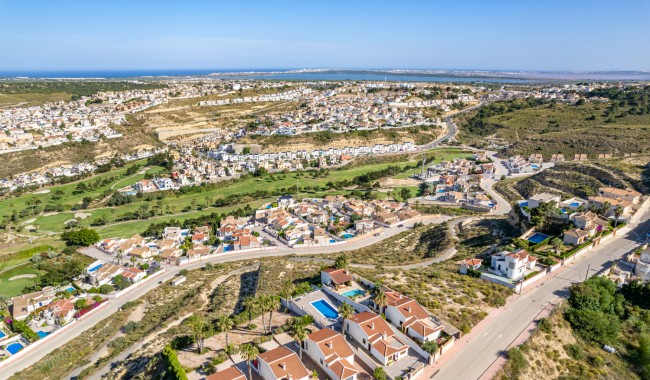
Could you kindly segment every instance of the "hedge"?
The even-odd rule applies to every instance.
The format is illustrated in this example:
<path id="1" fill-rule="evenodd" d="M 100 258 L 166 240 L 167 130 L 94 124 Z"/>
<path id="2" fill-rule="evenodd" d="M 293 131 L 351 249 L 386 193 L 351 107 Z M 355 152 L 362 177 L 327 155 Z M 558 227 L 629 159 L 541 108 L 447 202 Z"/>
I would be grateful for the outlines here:
<path id="1" fill-rule="evenodd" d="M 22 334 L 22 336 L 26 338 L 29 342 L 33 342 L 40 339 L 40 336 L 33 331 L 27 324 L 26 322 L 19 320 L 12 320 L 11 327 L 14 332 Z"/>
<path id="2" fill-rule="evenodd" d="M 188 380 L 184 369 L 179 361 L 175 351 L 169 343 L 163 348 L 162 354 L 165 359 L 167 363 L 167 367 L 170 376 L 177 380 Z"/>

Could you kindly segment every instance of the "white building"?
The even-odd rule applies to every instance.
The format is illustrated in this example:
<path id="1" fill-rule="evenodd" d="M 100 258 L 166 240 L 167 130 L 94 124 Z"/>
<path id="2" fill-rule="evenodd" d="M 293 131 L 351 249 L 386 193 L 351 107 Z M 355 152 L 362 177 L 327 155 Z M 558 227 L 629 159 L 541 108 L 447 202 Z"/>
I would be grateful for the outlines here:
<path id="1" fill-rule="evenodd" d="M 511 279 L 518 279 L 524 276 L 526 269 L 531 269 L 535 266 L 537 259 L 533 257 L 526 251 L 521 249 L 511 252 L 505 251 L 492 255 L 491 262 L 491 269 L 501 275 Z"/>
<path id="2" fill-rule="evenodd" d="M 389 365 L 397 361 L 408 354 L 408 345 L 397 338 L 394 333 L 390 325 L 379 315 L 369 312 L 361 312 L 346 320 L 346 324 L 345 328 L 348 335 L 369 352 L 383 365 Z"/>

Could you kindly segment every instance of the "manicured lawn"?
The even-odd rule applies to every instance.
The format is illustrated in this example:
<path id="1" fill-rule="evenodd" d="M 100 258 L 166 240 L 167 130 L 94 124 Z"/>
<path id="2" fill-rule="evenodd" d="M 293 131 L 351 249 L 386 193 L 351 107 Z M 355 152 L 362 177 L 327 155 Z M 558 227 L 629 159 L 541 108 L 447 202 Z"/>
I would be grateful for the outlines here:
<path id="1" fill-rule="evenodd" d="M 211 204 L 216 200 L 232 195 L 238 195 L 252 193 L 258 191 L 275 191 L 283 188 L 288 189 L 297 184 L 301 187 L 310 186 L 314 192 L 325 192 L 327 183 L 353 179 L 355 177 L 373 171 L 381 170 L 391 166 L 403 167 L 415 164 L 416 161 L 403 161 L 401 162 L 372 164 L 330 171 L 328 176 L 324 177 L 314 178 L 307 172 L 269 175 L 259 178 L 250 178 L 220 187 L 197 193 L 189 193 L 150 202 L 140 201 L 118 207 L 83 210 L 78 212 L 92 215 L 80 221 L 80 225 L 89 227 L 93 220 L 104 217 L 111 223 L 122 215 L 136 211 L 145 205 L 151 209 L 159 203 L 165 211 L 169 205 L 172 215 L 157 216 L 148 220 L 138 220 L 122 222 L 102 228 L 99 233 L 105 236 L 124 236 L 143 231 L 152 222 L 173 219 L 185 219 L 211 213 L 214 209 L 208 208 L 201 210 L 194 209 L 186 213 L 181 211 L 192 208 L 193 199 L 198 206 L 205 206 L 209 200 Z M 39 231 L 62 232 L 66 221 L 74 218 L 75 212 L 68 211 L 52 215 L 36 217 L 34 224 L 39 225 Z M 450 160 L 454 158 L 470 156 L 468 152 L 457 148 L 431 150 L 429 153 L 435 153 L 435 161 Z M 400 173 L 399 178 L 405 178 L 420 169 L 414 169 L 404 173 Z M 245 205 L 241 204 L 227 209 L 232 210 Z M 417 188 L 412 188 L 413 197 L 416 195 Z M 252 202 L 251 207 L 257 207 L 252 203 L 259 204 L 264 202 Z M 136 182 L 135 177 L 127 182 Z M 98 190 L 97 196 L 104 190 Z M 125 186 L 126 181 L 118 186 Z M 76 184 L 68 190 L 75 189 Z M 340 190 L 336 193 L 345 193 Z"/>
<path id="2" fill-rule="evenodd" d="M 23 288 L 35 284 L 42 272 L 31 268 L 31 265 L 28 263 L 24 265 L 10 270 L 0 274 L 0 294 L 9 297 L 20 295 Z M 24 274 L 35 274 L 38 276 L 34 278 L 25 278 L 9 281 L 9 278 Z"/>
<path id="3" fill-rule="evenodd" d="M 14 253 L 5 254 L 0 257 L 0 272 L 8 268 L 27 262 L 35 253 L 39 253 L 45 251 L 49 249 L 54 249 L 54 247 L 50 245 L 44 245 L 33 246 L 29 246 L 29 248 L 24 249 Z"/>

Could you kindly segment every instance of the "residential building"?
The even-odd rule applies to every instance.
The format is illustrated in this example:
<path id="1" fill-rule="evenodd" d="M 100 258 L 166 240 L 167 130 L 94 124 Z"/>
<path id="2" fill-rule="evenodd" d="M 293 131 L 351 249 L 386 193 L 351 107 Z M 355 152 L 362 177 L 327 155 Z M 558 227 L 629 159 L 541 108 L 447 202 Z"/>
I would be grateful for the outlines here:
<path id="1" fill-rule="evenodd" d="M 491 262 L 491 269 L 498 274 L 506 277 L 510 279 L 519 279 L 524 276 L 526 269 L 531 269 L 535 266 L 537 259 L 529 254 L 528 252 L 522 249 L 511 252 L 505 251 L 492 255 Z"/>
<path id="2" fill-rule="evenodd" d="M 283 346 L 281 346 L 258 355 L 256 360 L 253 363 L 253 367 L 263 380 L 284 380 L 288 379 L 297 380 L 308 380 L 310 375 L 296 353 Z"/>
<path id="3" fill-rule="evenodd" d="M 348 270 L 343 268 L 339 269 L 335 268 L 329 268 L 321 271 L 321 284 L 337 289 L 342 286 L 349 286 L 353 280 L 353 277 L 349 274 Z"/>
<path id="4" fill-rule="evenodd" d="M 206 375 L 206 380 L 247 380 L 245 375 L 236 367 L 233 366 L 226 369 L 207 376 Z"/>
<path id="5" fill-rule="evenodd" d="M 356 380 L 358 371 L 354 366 L 354 352 L 341 334 L 329 328 L 325 328 L 311 333 L 303 343 L 303 347 L 307 355 L 324 370 L 331 379 L 336 380 Z"/>
<path id="6" fill-rule="evenodd" d="M 408 345 L 396 337 L 390 325 L 380 316 L 374 313 L 368 312 L 361 312 L 346 320 L 345 330 L 348 335 L 369 352 L 377 360 L 383 365 L 389 365 L 397 361 L 408 354 Z"/>

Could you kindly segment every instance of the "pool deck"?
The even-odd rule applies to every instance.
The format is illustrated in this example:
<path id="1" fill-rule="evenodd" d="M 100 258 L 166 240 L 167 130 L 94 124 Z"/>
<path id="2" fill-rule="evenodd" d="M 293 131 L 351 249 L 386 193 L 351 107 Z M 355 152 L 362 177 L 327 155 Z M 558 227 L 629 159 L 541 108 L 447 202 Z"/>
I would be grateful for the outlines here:
<path id="1" fill-rule="evenodd" d="M 317 322 L 328 327 L 333 326 L 338 324 L 338 322 L 324 317 L 311 303 L 322 299 L 328 302 L 338 313 L 338 308 L 339 302 L 333 297 L 327 294 L 324 290 L 319 289 L 293 299 L 293 303 L 299 308 L 307 314 L 314 316 L 316 322 Z"/>

